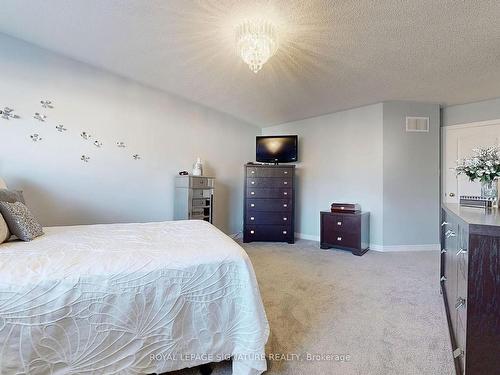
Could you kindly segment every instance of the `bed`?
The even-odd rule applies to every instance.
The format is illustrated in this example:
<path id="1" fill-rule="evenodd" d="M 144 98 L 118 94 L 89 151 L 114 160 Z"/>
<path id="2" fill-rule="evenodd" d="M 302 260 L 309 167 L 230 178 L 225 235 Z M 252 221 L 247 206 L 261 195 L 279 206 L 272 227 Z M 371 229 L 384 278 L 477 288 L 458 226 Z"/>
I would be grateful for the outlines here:
<path id="1" fill-rule="evenodd" d="M 0 244 L 0 374 L 140 374 L 161 373 L 233 358 L 233 375 L 259 375 L 266 370 L 264 347 L 268 337 L 269 329 L 252 265 L 247 255 L 241 247 L 209 223 L 202 221 L 174 221 L 157 223 L 96 225 L 44 228 L 45 235 L 26 243 L 16 241 Z"/>

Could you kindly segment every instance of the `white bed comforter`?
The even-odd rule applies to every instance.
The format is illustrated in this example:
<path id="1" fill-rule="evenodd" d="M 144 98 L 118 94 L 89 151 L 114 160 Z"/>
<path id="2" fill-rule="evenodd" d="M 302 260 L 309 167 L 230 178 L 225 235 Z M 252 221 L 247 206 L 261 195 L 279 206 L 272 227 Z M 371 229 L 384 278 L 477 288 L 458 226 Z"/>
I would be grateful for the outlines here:
<path id="1" fill-rule="evenodd" d="M 179 221 L 158 223 L 101 225 L 45 228 L 45 235 L 29 243 L 13 242 L 0 245 L 0 374 L 142 374 L 166 372 L 233 357 L 233 375 L 261 374 L 266 368 L 264 347 L 268 337 L 269 329 L 251 262 L 241 247 L 213 226 L 203 221 Z"/>

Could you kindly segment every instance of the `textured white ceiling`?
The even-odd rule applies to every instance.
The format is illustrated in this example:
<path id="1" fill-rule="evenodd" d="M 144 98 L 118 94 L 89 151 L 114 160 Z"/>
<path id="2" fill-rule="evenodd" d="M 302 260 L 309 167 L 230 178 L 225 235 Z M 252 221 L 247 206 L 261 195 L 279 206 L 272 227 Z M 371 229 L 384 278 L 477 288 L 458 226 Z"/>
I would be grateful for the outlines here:
<path id="1" fill-rule="evenodd" d="M 454 104 L 469 102 L 500 96 L 500 0 L 323 0 L 270 0 L 266 1 L 206 0 L 2 0 L 0 7 L 0 31 L 206 105 L 261 126 L 281 123 L 386 100 L 410 100 Z M 266 18 L 276 23 L 281 32 L 281 48 L 256 76 L 236 55 L 234 48 L 234 28 L 243 18 Z"/>

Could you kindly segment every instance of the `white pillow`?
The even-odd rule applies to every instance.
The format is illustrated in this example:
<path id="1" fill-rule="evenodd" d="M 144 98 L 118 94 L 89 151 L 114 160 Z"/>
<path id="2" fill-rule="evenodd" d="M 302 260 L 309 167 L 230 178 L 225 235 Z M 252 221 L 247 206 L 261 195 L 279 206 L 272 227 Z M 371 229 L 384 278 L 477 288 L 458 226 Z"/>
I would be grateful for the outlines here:
<path id="1" fill-rule="evenodd" d="M 1 177 L 0 179 L 0 189 L 7 189 L 7 186 L 5 182 Z"/>

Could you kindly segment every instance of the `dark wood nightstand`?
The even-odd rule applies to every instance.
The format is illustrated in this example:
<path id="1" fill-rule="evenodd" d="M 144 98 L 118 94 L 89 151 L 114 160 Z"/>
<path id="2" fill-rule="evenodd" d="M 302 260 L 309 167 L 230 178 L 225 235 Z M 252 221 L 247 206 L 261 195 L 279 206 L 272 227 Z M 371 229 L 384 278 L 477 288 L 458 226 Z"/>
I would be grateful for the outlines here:
<path id="1" fill-rule="evenodd" d="M 364 254 L 369 248 L 369 212 L 362 212 L 350 213 L 323 211 L 320 214 L 320 223 L 321 227 L 320 234 L 320 246 L 322 249 L 337 248 L 349 250 L 355 255 L 360 256 Z"/>

